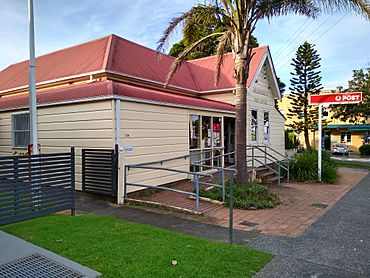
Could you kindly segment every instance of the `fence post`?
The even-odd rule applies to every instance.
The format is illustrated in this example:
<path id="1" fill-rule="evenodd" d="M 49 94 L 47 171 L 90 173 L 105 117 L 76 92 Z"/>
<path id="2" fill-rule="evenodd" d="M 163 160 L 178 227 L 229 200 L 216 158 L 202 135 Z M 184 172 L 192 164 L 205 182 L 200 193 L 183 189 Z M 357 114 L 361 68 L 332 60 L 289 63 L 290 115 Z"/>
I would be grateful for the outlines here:
<path id="1" fill-rule="evenodd" d="M 230 180 L 230 197 L 229 215 L 229 241 L 231 245 L 233 242 L 233 204 L 234 202 L 233 195 L 234 177 L 232 176 Z"/>
<path id="2" fill-rule="evenodd" d="M 71 215 L 74 216 L 75 216 L 75 209 L 76 211 L 75 202 L 75 148 L 73 147 L 71 147 Z"/>
<path id="3" fill-rule="evenodd" d="M 85 192 L 85 174 L 86 176 L 85 169 L 85 158 L 86 154 L 85 153 L 85 149 L 82 149 L 82 191 Z"/>
<path id="4" fill-rule="evenodd" d="M 18 189 L 17 191 L 18 185 L 18 179 L 19 175 L 18 174 L 19 168 L 18 164 L 19 165 L 18 157 L 15 156 L 14 159 L 14 203 L 15 211 L 17 211 L 18 193 Z"/>
<path id="5" fill-rule="evenodd" d="M 225 175 L 224 168 L 221 169 L 222 186 L 223 201 L 224 203 L 226 199 L 225 197 L 226 193 L 225 186 Z"/>
<path id="6" fill-rule="evenodd" d="M 254 153 L 254 149 L 255 150 L 253 146 L 252 147 L 252 166 L 253 170 L 255 166 L 254 160 L 254 155 L 255 157 Z"/>
<path id="7" fill-rule="evenodd" d="M 124 165 L 124 203 L 126 199 L 127 201 L 127 173 L 126 169 L 127 169 L 126 165 Z"/>
<path id="8" fill-rule="evenodd" d="M 112 187 L 112 195 L 115 196 L 117 194 L 118 190 L 118 167 L 119 151 L 118 144 L 115 144 L 113 160 L 114 165 L 113 169 L 114 173 L 114 185 Z"/>
<path id="9" fill-rule="evenodd" d="M 282 185 L 280 184 L 281 182 L 281 162 L 282 161 L 278 160 L 278 186 Z"/>
<path id="10" fill-rule="evenodd" d="M 199 212 L 199 177 L 200 176 L 196 175 L 194 177 L 195 188 L 196 194 L 196 211 Z"/>
<path id="11" fill-rule="evenodd" d="M 267 148 L 265 144 L 264 149 L 265 147 L 264 154 L 264 158 L 265 162 L 264 162 L 266 166 L 267 162 Z"/>

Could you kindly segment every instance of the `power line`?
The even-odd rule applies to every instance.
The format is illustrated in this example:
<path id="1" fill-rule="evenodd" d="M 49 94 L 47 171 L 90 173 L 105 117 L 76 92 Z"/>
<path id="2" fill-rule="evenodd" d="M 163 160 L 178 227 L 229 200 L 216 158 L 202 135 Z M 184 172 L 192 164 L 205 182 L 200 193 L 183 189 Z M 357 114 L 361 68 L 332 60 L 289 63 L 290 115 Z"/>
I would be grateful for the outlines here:
<path id="1" fill-rule="evenodd" d="M 285 49 L 289 47 L 289 43 L 294 40 L 295 40 L 298 35 L 299 35 L 298 32 L 303 28 L 310 18 L 307 18 L 305 22 L 298 28 L 288 40 L 284 43 L 283 44 L 276 53 L 275 58 L 279 57 L 285 50 Z M 306 26 L 305 30 L 306 29 L 310 26 L 313 21 L 312 21 Z"/>
<path id="2" fill-rule="evenodd" d="M 307 41 L 309 37 L 310 37 L 324 25 L 333 15 L 332 15 L 328 17 L 316 28 L 307 36 L 305 38 L 303 41 Z M 277 68 L 279 64 L 280 64 L 288 57 L 297 50 L 296 49 L 295 47 L 294 49 L 287 54 L 284 58 L 280 59 L 280 61 L 276 63 Z M 285 63 L 283 66 L 284 66 L 287 64 Z M 301 41 L 300 44 L 302 43 Z"/>
<path id="3" fill-rule="evenodd" d="M 348 12 L 344 15 L 327 29 L 318 36 L 313 42 L 313 43 L 317 41 L 328 32 L 332 29 L 342 20 L 350 13 Z M 277 63 L 277 67 L 281 68 L 285 66 L 286 64 L 290 62 L 290 59 L 281 66 L 279 66 L 284 59 L 291 55 L 295 50 L 293 50 L 279 62 Z M 325 22 L 329 20 L 327 19 L 322 23 L 321 23 L 319 27 L 315 29 L 315 31 L 313 32 L 308 36 L 307 36 L 305 40 L 307 40 L 313 33 L 325 23 Z M 330 15 L 329 19 L 331 17 Z"/>
<path id="4" fill-rule="evenodd" d="M 312 42 L 314 43 L 316 42 L 329 31 L 337 24 L 345 18 L 349 13 L 348 11 L 345 15 L 344 15 L 330 27 L 323 33 Z"/>

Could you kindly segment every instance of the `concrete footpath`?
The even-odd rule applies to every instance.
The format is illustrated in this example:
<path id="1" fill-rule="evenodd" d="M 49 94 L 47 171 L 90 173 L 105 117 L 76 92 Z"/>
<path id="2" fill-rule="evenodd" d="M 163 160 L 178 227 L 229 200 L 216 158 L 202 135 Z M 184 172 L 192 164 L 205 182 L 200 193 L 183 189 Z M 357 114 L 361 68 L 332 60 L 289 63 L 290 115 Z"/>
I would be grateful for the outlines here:
<path id="1" fill-rule="evenodd" d="M 274 236 L 261 234 L 257 232 L 234 230 L 234 243 L 246 245 L 277 255 L 256 277 L 370 277 L 370 173 L 364 179 L 351 190 L 337 203 L 303 233 L 296 238 Z M 101 215 L 114 216 L 126 220 L 144 224 L 148 224 L 178 232 L 224 242 L 228 242 L 228 228 L 182 218 L 169 214 L 163 214 L 127 207 L 117 207 L 106 201 L 98 200 L 82 195 L 77 198 L 77 207 L 80 212 Z"/>
<path id="2" fill-rule="evenodd" d="M 370 173 L 362 181 L 349 192 L 333 207 L 316 222 L 297 238 L 288 238 L 260 235 L 251 242 L 250 246 L 277 255 L 257 276 L 266 278 L 273 277 L 370 277 Z"/>

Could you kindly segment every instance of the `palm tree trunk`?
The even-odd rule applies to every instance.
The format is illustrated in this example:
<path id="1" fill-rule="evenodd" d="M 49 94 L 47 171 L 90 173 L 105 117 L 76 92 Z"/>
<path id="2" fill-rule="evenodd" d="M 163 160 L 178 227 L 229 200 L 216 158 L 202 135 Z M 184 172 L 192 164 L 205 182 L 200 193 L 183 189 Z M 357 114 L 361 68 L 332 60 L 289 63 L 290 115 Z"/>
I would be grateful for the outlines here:
<path id="1" fill-rule="evenodd" d="M 238 172 L 236 178 L 237 184 L 245 184 L 248 180 L 246 149 L 247 142 L 246 138 L 247 134 L 247 105 L 246 92 L 247 94 L 246 82 L 247 78 L 246 73 L 246 59 L 240 54 L 235 56 L 236 90 L 236 129 L 236 169 Z"/>

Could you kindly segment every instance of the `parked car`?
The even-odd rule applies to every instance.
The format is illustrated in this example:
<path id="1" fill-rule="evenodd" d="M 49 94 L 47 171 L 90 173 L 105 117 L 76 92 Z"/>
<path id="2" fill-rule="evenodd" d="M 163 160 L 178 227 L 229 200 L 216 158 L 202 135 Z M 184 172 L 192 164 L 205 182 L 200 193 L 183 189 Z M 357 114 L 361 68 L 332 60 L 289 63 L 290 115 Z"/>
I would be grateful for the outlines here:
<path id="1" fill-rule="evenodd" d="M 335 144 L 333 147 L 333 154 L 338 154 L 349 155 L 350 151 L 349 147 L 346 145 L 339 144 Z"/>

